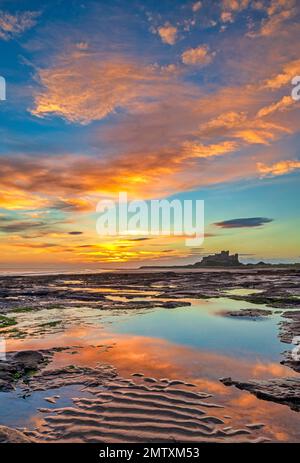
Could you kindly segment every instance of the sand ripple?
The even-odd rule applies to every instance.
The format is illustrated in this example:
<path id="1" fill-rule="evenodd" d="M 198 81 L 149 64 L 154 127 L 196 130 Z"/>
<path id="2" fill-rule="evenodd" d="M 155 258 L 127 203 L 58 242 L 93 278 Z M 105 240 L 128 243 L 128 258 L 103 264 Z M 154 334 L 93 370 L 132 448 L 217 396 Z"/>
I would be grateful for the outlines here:
<path id="1" fill-rule="evenodd" d="M 38 429 L 25 434 L 39 441 L 119 443 L 191 442 L 224 441 L 234 442 L 239 441 L 254 441 L 261 440 L 255 429 L 234 429 L 230 426 L 226 426 L 221 418 L 207 413 L 207 409 L 221 409 L 220 405 L 207 400 L 211 395 L 194 390 L 194 386 L 183 381 L 154 380 L 150 381 L 142 377 L 135 377 L 133 381 L 118 377 L 109 378 L 104 386 L 100 388 L 93 385 L 85 388 L 89 393 L 89 398 L 73 398 L 74 406 L 70 407 L 51 409 L 39 409 L 45 413 L 44 424 Z"/>

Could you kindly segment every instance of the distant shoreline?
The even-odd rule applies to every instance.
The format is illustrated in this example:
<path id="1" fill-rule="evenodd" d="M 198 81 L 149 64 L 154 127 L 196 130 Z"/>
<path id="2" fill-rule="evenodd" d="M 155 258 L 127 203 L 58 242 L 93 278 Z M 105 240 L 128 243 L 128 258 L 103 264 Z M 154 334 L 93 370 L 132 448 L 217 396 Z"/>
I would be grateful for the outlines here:
<path id="1" fill-rule="evenodd" d="M 238 266 L 197 266 L 193 265 L 175 266 L 143 266 L 139 268 L 139 270 L 154 269 L 158 270 L 165 269 L 175 269 L 198 270 L 231 270 L 264 269 L 281 269 L 300 268 L 300 263 L 282 264 L 269 264 L 242 264 Z"/>
<path id="2" fill-rule="evenodd" d="M 85 270 L 70 270 L 66 271 L 60 270 L 55 271 L 53 270 L 36 271 L 31 270 L 9 271 L 0 271 L 0 278 L 29 277 L 49 277 L 66 276 L 95 275 L 103 273 L 137 273 L 172 272 L 187 272 L 194 273 L 209 272 L 213 273 L 228 272 L 244 272 L 256 270 L 261 271 L 300 270 L 300 264 L 268 264 L 261 266 L 249 264 L 248 265 L 221 267 L 204 267 L 182 266 L 145 266 L 137 268 L 126 268 L 91 270 L 83 271 Z"/>

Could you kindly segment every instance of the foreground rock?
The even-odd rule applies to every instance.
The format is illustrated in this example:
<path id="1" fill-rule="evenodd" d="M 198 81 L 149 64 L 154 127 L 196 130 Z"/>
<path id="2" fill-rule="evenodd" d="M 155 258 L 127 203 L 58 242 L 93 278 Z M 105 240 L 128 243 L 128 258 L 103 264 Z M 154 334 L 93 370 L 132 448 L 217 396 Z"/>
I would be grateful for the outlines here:
<path id="1" fill-rule="evenodd" d="M 294 352 L 288 351 L 283 352 L 284 359 L 280 363 L 291 368 L 295 371 L 300 373 L 300 311 L 287 311 L 281 316 L 285 319 L 280 323 L 280 330 L 279 335 L 281 342 L 295 345 Z"/>
<path id="2" fill-rule="evenodd" d="M 297 336 L 300 336 L 300 311 L 287 311 L 281 316 L 285 319 L 281 322 L 280 327 L 280 331 L 279 335 L 282 342 L 291 344 L 293 342 L 293 338 Z"/>
<path id="3" fill-rule="evenodd" d="M 281 283 L 279 279 L 279 287 L 270 289 L 261 293 L 254 294 L 242 296 L 234 295 L 229 296 L 231 299 L 247 301 L 247 302 L 255 304 L 264 304 L 269 307 L 283 309 L 296 309 L 300 307 L 300 299 L 292 295 L 286 294 L 284 290 L 280 287 Z"/>
<path id="4" fill-rule="evenodd" d="M 10 428 L 5 426 L 0 426 L 0 443 L 31 443 L 34 441 L 21 432 L 15 429 Z"/>
<path id="5" fill-rule="evenodd" d="M 242 310 L 234 311 L 227 311 L 223 313 L 225 316 L 236 317 L 253 318 L 255 319 L 272 315 L 273 312 L 271 310 L 261 309 L 240 309 Z"/>
<path id="6" fill-rule="evenodd" d="M 297 349 L 297 353 L 295 356 L 291 351 L 287 351 L 283 352 L 284 360 L 283 359 L 280 363 L 292 369 L 298 373 L 300 373 L 300 356 L 299 351 L 300 353 L 300 347 L 298 346 L 294 348 Z"/>
<path id="7" fill-rule="evenodd" d="M 41 352 L 37 351 L 20 351 L 16 353 L 15 353 L 13 357 L 13 362 L 18 365 L 22 367 L 25 370 L 29 370 L 36 369 L 40 363 L 43 363 L 44 359 L 44 358 Z"/>
<path id="8" fill-rule="evenodd" d="M 61 388 L 61 387 L 73 385 L 83 385 L 87 387 L 103 387 L 107 381 L 113 380 L 117 375 L 114 367 L 110 365 L 98 365 L 94 368 L 77 366 L 73 365 L 69 365 L 56 369 L 46 369 L 31 377 L 28 382 L 28 393 L 36 391 Z"/>
<path id="9" fill-rule="evenodd" d="M 147 297 L 156 293 L 154 296 L 176 300 L 190 297 L 197 298 L 207 298 L 224 296 L 224 291 L 231 289 L 249 289 L 251 294 L 245 295 L 229 295 L 230 299 L 242 300 L 257 304 L 266 304 L 273 307 L 298 309 L 300 305 L 300 269 L 279 269 L 272 268 L 256 269 L 237 269 L 233 272 L 228 270 L 214 272 L 192 272 L 188 270 L 179 272 L 166 271 L 127 273 L 109 272 L 101 274 L 69 275 L 67 279 L 62 275 L 20 276 L 0 278 L 0 314 L 6 315 L 17 310 L 22 313 L 32 310 L 50 309 L 77 306 L 80 301 L 84 304 L 88 303 L 89 307 L 104 309 L 128 309 L 139 308 L 138 301 L 130 299 L 136 297 Z M 113 301 L 108 298 L 113 295 L 123 296 L 125 301 Z M 149 307 L 154 304 L 154 300 L 146 300 L 145 308 Z M 250 290 L 260 290 L 255 294 Z"/>
<path id="10" fill-rule="evenodd" d="M 41 352 L 37 351 L 22 351 L 15 353 L 7 353 L 7 361 L 0 361 L 0 391 L 9 391 L 14 389 L 15 385 L 19 380 L 23 379 L 27 376 L 38 370 L 39 367 L 43 365 L 46 361 L 46 357 Z"/>
<path id="11" fill-rule="evenodd" d="M 229 377 L 227 378 L 221 378 L 220 381 L 226 386 L 234 386 L 239 389 L 248 391 L 260 399 L 267 400 L 287 405 L 294 411 L 300 411 L 300 378 L 282 378 L 266 380 L 250 380 L 245 382 L 235 381 Z"/>

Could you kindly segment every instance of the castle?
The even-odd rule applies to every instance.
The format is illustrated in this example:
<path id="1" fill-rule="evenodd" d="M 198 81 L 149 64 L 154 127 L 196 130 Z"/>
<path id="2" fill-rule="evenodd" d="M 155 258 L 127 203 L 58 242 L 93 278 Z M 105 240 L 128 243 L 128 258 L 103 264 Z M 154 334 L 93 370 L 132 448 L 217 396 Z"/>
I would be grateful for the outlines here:
<path id="1" fill-rule="evenodd" d="M 221 251 L 221 253 L 216 254 L 203 257 L 201 261 L 196 263 L 195 266 L 201 266 L 199 267 L 205 266 L 218 267 L 218 266 L 222 267 L 231 266 L 239 266 L 243 264 L 239 261 L 238 254 L 229 255 L 229 251 Z"/>
<path id="2" fill-rule="evenodd" d="M 140 267 L 141 269 L 148 268 L 190 268 L 190 269 L 206 267 L 239 267 L 245 265 L 239 261 L 239 256 L 237 253 L 232 255 L 229 254 L 229 251 L 222 251 L 216 254 L 203 257 L 201 261 L 194 264 L 183 265 L 175 266 L 150 266 L 152 267 L 144 266 Z"/>

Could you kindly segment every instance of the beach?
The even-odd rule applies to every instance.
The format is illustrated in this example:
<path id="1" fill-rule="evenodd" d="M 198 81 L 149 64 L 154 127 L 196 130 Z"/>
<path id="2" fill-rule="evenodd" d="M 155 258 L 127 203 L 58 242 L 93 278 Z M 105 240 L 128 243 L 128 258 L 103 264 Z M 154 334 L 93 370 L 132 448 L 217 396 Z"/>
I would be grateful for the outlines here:
<path id="1" fill-rule="evenodd" d="M 7 360 L 0 363 L 0 436 L 3 441 L 58 442 L 264 442 L 299 442 L 299 408 L 300 402 L 299 363 L 291 354 L 295 348 L 293 340 L 299 333 L 300 282 L 298 269 L 271 269 L 190 271 L 119 271 L 91 274 L 2 276 L 0 286 L 0 335 L 6 340 Z"/>

